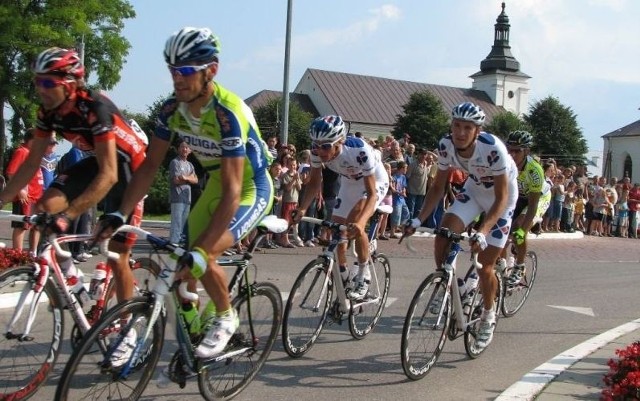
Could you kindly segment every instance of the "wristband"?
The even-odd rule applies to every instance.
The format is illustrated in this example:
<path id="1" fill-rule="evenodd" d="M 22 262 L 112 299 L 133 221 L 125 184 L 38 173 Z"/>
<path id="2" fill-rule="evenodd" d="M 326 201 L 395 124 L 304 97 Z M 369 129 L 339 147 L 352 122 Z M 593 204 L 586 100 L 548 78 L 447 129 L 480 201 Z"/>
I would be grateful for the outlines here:
<path id="1" fill-rule="evenodd" d="M 411 227 L 413 228 L 417 228 L 421 226 L 422 224 L 421 220 L 418 218 L 414 218 L 410 220 Z"/>

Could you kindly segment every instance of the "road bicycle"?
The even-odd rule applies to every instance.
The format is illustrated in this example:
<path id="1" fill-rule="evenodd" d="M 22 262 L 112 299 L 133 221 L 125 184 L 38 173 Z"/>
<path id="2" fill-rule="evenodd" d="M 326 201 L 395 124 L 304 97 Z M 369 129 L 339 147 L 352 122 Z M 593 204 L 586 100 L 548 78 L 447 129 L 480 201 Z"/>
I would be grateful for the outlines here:
<path id="1" fill-rule="evenodd" d="M 513 271 L 513 262 L 507 262 L 504 268 L 500 268 L 500 264 L 496 264 L 496 270 L 503 282 L 503 300 L 501 309 L 502 313 L 505 317 L 510 317 L 516 314 L 524 305 L 533 287 L 537 273 L 537 255 L 532 251 L 527 251 L 525 258 L 525 268 L 523 272 L 522 279 L 516 284 L 510 284 L 509 279 Z M 513 242 L 512 236 L 510 236 L 507 245 L 509 247 L 511 254 L 510 260 L 515 260 L 517 253 L 516 246 Z"/>
<path id="2" fill-rule="evenodd" d="M 362 339 L 373 330 L 379 319 L 385 306 L 390 285 L 390 263 L 388 257 L 377 251 L 376 232 L 382 213 L 390 213 L 390 206 L 380 206 L 370 219 L 368 230 L 371 278 L 368 292 L 362 300 L 351 300 L 346 297 L 345 284 L 337 267 L 335 251 L 339 243 L 346 241 L 345 236 L 346 226 L 331 221 L 305 217 L 301 220 L 328 228 L 332 232 L 329 244 L 317 258 L 306 265 L 302 270 L 295 281 L 289 295 L 284 312 L 282 337 L 285 350 L 290 357 L 297 358 L 307 353 L 317 340 L 325 326 L 330 323 L 341 323 L 348 314 L 349 328 L 352 336 L 356 339 Z"/>
<path id="3" fill-rule="evenodd" d="M 486 348 L 477 347 L 476 338 L 480 323 L 480 318 L 483 308 L 483 294 L 478 287 L 467 294 L 461 294 L 459 287 L 460 280 L 456 277 L 457 259 L 463 249 L 459 242 L 469 237 L 465 234 L 457 234 L 445 228 L 432 229 L 421 227 L 415 231 L 429 233 L 441 236 L 449 240 L 449 246 L 446 259 L 441 268 L 428 275 L 418 288 L 410 304 L 404 323 L 401 342 L 401 359 L 404 372 L 409 379 L 418 380 L 424 377 L 435 364 L 445 344 L 447 338 L 452 341 L 463 335 L 466 354 L 473 359 L 479 357 Z M 501 278 L 497 277 L 498 285 L 494 300 L 494 307 L 496 311 L 500 310 L 503 291 Z M 465 282 L 475 270 L 482 267 L 477 261 L 477 255 L 473 255 L 471 265 L 464 277 Z"/>
<path id="4" fill-rule="evenodd" d="M 97 300 L 89 301 L 86 290 L 83 296 L 76 291 L 65 276 L 59 261 L 71 258 L 71 253 L 63 249 L 64 244 L 93 240 L 91 235 L 64 234 L 60 236 L 49 235 L 45 243 L 34 262 L 6 269 L 0 273 L 0 326 L 3 331 L 0 340 L 0 400 L 23 400 L 32 396 L 46 380 L 53 369 L 63 345 L 64 327 L 64 309 L 68 310 L 74 323 L 70 336 L 71 346 L 75 346 L 110 305 L 115 304 L 115 281 L 109 269 L 104 280 L 104 288 Z M 138 294 L 148 292 L 158 271 L 156 266 L 149 260 L 145 258 L 130 262 L 135 278 L 135 287 Z M 47 214 L 27 215 L 0 215 L 0 219 L 28 223 L 42 227 Z M 100 249 L 103 256 L 118 257 L 106 251 L 107 243 L 102 242 Z"/>
<path id="5" fill-rule="evenodd" d="M 231 303 L 238 313 L 240 324 L 222 354 L 205 361 L 195 358 L 194 351 L 203 335 L 193 337 L 180 309 L 180 300 L 174 291 L 177 286 L 181 298 L 195 302 L 199 296 L 186 290 L 186 282 L 175 281 L 178 265 L 177 260 L 186 250 L 146 231 L 132 226 L 123 226 L 117 232 L 133 232 L 152 245 L 152 256 L 161 268 L 156 284 L 150 293 L 121 303 L 111 309 L 83 338 L 66 365 L 56 392 L 56 400 L 92 400 L 117 399 L 136 400 L 141 396 L 152 376 L 162 351 L 167 315 L 165 304 L 166 294 L 171 293 L 172 312 L 176 317 L 176 333 L 178 347 L 169 364 L 169 378 L 183 388 L 187 379 L 197 376 L 201 395 L 207 400 L 225 400 L 236 396 L 250 383 L 267 360 L 278 334 L 282 315 L 282 301 L 279 289 L 271 283 L 257 281 L 257 266 L 251 262 L 256 247 L 267 234 L 284 232 L 288 228 L 285 220 L 267 216 L 259 225 L 256 236 L 241 257 L 217 260 L 222 267 L 236 268 L 229 284 Z M 137 341 L 130 357 L 123 365 L 114 368 L 110 361 L 113 353 L 132 329 L 136 331 Z M 210 326 L 211 316 L 206 313 L 211 303 L 200 318 L 204 334 Z"/>

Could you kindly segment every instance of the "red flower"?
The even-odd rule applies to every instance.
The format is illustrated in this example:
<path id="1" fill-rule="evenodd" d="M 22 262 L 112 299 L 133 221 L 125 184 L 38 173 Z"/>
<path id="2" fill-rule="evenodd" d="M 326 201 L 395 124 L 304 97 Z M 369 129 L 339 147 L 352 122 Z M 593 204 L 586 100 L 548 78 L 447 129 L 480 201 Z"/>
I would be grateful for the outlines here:
<path id="1" fill-rule="evenodd" d="M 4 270 L 11 267 L 30 264 L 35 260 L 27 251 L 23 250 L 18 250 L 11 248 L 0 248 L 0 271 Z"/>
<path id="2" fill-rule="evenodd" d="M 620 349 L 616 350 L 616 354 L 620 358 L 617 360 L 610 359 L 608 363 L 609 368 L 609 372 L 605 375 L 603 380 L 606 386 L 601 395 L 601 401 L 621 401 L 640 400 L 640 341 L 636 341 L 624 349 Z"/>

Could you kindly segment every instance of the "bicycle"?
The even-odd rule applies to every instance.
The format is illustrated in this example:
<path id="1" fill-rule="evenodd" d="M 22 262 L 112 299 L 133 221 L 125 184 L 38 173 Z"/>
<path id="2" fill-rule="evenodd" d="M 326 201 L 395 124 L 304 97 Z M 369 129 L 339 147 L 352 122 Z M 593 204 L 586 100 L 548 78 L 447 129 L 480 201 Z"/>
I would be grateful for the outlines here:
<path id="1" fill-rule="evenodd" d="M 350 334 L 356 339 L 362 339 L 373 330 L 379 319 L 385 306 L 390 285 L 390 263 L 388 257 L 377 251 L 377 241 L 375 237 L 381 214 L 390 212 L 390 206 L 380 206 L 371 218 L 368 230 L 370 257 L 371 280 L 368 292 L 362 300 L 349 300 L 346 296 L 345 286 L 335 262 L 335 250 L 340 242 L 345 241 L 344 236 L 346 226 L 331 221 L 305 217 L 301 220 L 327 227 L 332 232 L 329 244 L 317 258 L 306 265 L 299 274 L 293 285 L 285 307 L 282 338 L 286 353 L 293 358 L 298 358 L 305 354 L 315 344 L 325 325 L 329 322 L 342 323 L 345 314 L 348 314 Z"/>
<path id="2" fill-rule="evenodd" d="M 203 361 L 194 357 L 194 350 L 203 335 L 192 338 L 188 326 L 179 310 L 180 301 L 174 290 L 177 286 L 182 299 L 196 301 L 199 295 L 188 292 L 185 280 L 181 283 L 174 281 L 178 266 L 176 261 L 186 250 L 146 231 L 132 226 L 122 226 L 117 232 L 133 232 L 153 245 L 152 255 L 161 267 L 156 284 L 150 294 L 128 300 L 114 307 L 88 332 L 67 363 L 56 391 L 56 400 L 78 399 L 89 400 L 118 399 L 137 400 L 147 386 L 158 362 L 163 346 L 166 320 L 165 297 L 171 292 L 173 311 L 176 317 L 176 336 L 179 345 L 169 364 L 169 377 L 183 389 L 188 378 L 197 376 L 200 393 L 206 400 L 225 400 L 236 396 L 251 382 L 266 361 L 277 338 L 282 316 L 282 300 L 278 288 L 269 282 L 256 282 L 257 266 L 251 262 L 255 248 L 268 232 L 279 233 L 288 229 L 286 221 L 268 216 L 259 224 L 256 236 L 239 259 L 219 259 L 219 265 L 236 268 L 229 285 L 231 304 L 238 312 L 240 324 L 223 353 L 209 360 Z M 118 368 L 111 366 L 110 357 L 132 328 L 136 330 L 138 340 L 128 361 Z M 211 302 L 201 316 L 202 332 L 206 332 L 212 323 L 207 312 Z M 254 268 L 253 279 L 249 275 L 250 266 Z"/>
<path id="3" fill-rule="evenodd" d="M 115 282 L 109 269 L 104 280 L 104 290 L 94 303 L 76 293 L 65 277 L 57 258 L 64 260 L 71 257 L 71 253 L 62 249 L 62 245 L 67 243 L 92 240 L 92 236 L 87 234 L 67 234 L 59 236 L 48 235 L 47 241 L 33 263 L 9 268 L 0 273 L 0 326 L 4 330 L 0 340 L 0 400 L 23 400 L 32 396 L 47 379 L 53 368 L 61 351 L 64 332 L 64 309 L 68 310 L 74 322 L 70 340 L 73 348 L 109 306 L 109 302 L 115 295 Z M 158 271 L 156 266 L 146 258 L 130 262 L 134 272 L 137 293 L 147 292 Z M 1 219 L 43 226 L 47 214 L 29 216 L 11 215 L 0 215 Z M 101 245 L 101 255 L 117 258 L 117 254 L 110 254 L 106 249 L 108 245 L 104 241 Z"/>
<path id="4" fill-rule="evenodd" d="M 420 227 L 415 231 L 430 233 L 449 239 L 449 248 L 446 259 L 441 268 L 428 275 L 418 288 L 409 306 L 403 326 L 401 345 L 401 359 L 404 372 L 409 379 L 418 380 L 424 377 L 435 364 L 448 338 L 451 342 L 463 334 L 466 354 L 472 359 L 479 357 L 486 348 L 477 348 L 476 337 L 483 308 L 483 295 L 479 288 L 467 294 L 460 294 L 459 281 L 456 276 L 457 258 L 463 249 L 460 243 L 463 239 L 468 238 L 468 234 L 457 234 L 445 228 L 433 229 Z M 494 300 L 495 310 L 499 312 L 503 293 L 501 280 L 498 276 L 498 288 Z M 465 276 L 465 281 L 475 269 L 481 268 L 474 253 L 472 263 Z"/>
<path id="5" fill-rule="evenodd" d="M 500 268 L 499 264 L 496 264 L 496 269 L 503 283 L 503 301 L 501 309 L 502 313 L 505 317 L 510 317 L 516 314 L 524 305 L 532 289 L 537 273 L 537 255 L 532 251 L 527 251 L 525 258 L 525 268 L 523 272 L 522 278 L 517 284 L 513 285 L 509 283 L 509 278 L 511 277 L 514 266 L 513 263 L 507 263 L 504 269 Z M 506 245 L 510 247 L 510 251 L 514 260 L 517 255 L 517 251 L 511 235 Z"/>

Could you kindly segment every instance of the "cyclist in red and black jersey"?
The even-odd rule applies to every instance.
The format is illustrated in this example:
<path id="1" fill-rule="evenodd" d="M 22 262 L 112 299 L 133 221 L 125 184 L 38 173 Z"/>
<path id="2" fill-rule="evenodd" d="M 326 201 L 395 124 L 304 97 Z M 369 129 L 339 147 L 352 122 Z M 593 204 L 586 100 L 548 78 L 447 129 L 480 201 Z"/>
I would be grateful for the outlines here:
<path id="1" fill-rule="evenodd" d="M 143 161 L 146 145 L 143 140 L 144 133 L 135 132 L 111 100 L 99 93 L 84 87 L 84 67 L 76 51 L 54 47 L 41 52 L 33 64 L 36 90 L 42 104 L 38 111 L 34 142 L 29 156 L 0 195 L 0 204 L 12 199 L 19 190 L 24 187 L 37 170 L 48 145 L 56 132 L 77 147 L 91 155 L 61 173 L 46 191 L 36 206 L 36 210 L 54 214 L 50 227 L 61 234 L 67 230 L 69 222 L 101 201 L 105 201 L 105 213 L 117 212 L 123 193 L 133 173 Z M 109 261 L 117 283 L 116 288 L 118 299 L 122 300 L 133 296 L 133 277 L 128 264 L 130 251 L 135 237 L 115 237 L 110 243 L 110 250 L 121 253 L 118 263 Z M 142 214 L 142 203 L 129 217 L 129 224 L 139 224 Z"/>

